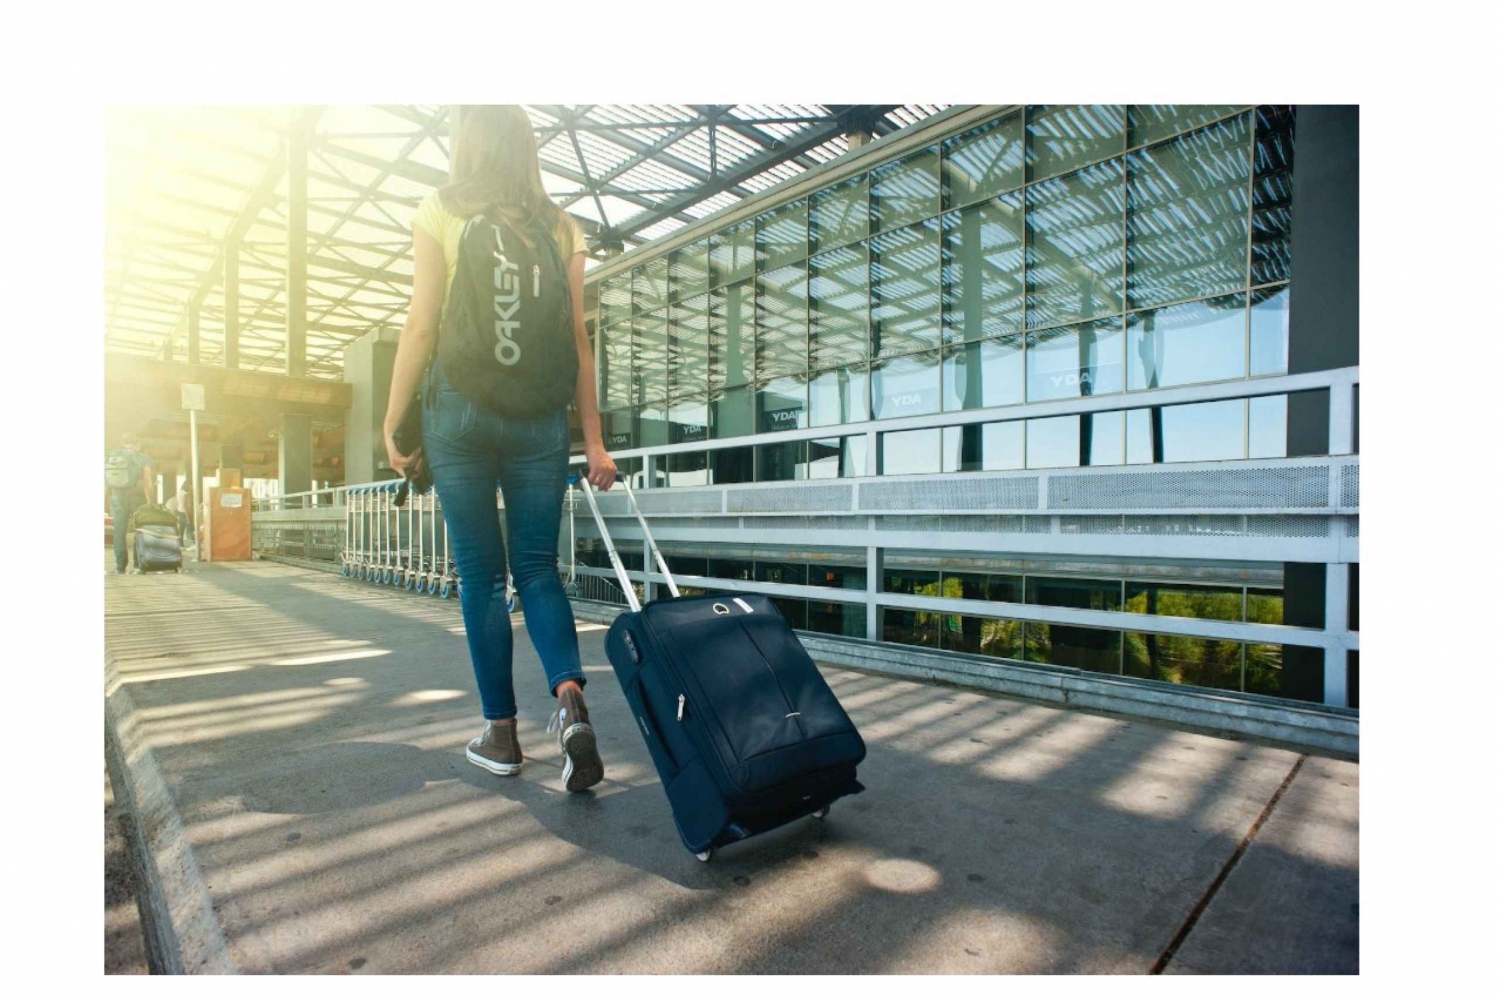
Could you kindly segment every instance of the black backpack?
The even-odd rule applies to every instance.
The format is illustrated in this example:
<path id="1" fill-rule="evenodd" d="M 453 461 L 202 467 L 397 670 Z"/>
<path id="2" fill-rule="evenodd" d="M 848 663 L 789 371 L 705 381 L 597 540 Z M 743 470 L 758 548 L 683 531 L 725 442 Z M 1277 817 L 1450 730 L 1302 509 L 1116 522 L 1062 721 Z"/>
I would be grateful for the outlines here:
<path id="1" fill-rule="evenodd" d="M 502 217 L 474 216 L 465 225 L 439 338 L 438 359 L 444 376 L 469 401 L 504 417 L 530 418 L 544 415 L 566 405 L 575 395 L 578 359 L 574 337 L 572 300 L 564 265 L 552 235 L 545 232 L 521 231 Z"/>

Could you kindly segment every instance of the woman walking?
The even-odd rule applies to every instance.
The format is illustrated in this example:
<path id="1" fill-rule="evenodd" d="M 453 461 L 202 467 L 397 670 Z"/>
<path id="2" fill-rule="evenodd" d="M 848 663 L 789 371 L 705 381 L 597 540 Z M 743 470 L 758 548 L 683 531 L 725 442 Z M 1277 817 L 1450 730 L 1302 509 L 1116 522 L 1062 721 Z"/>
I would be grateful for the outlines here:
<path id="1" fill-rule="evenodd" d="M 578 367 L 572 396 L 581 417 L 590 483 L 607 491 L 617 471 L 603 445 L 595 396 L 594 363 L 582 316 L 584 238 L 575 223 L 548 198 L 541 181 L 531 123 L 517 106 L 475 106 L 462 108 L 450 183 L 421 201 L 413 227 L 415 266 L 411 306 L 397 350 L 384 431 L 391 468 L 407 475 L 426 465 L 439 495 L 462 582 L 461 606 L 484 719 L 483 731 L 467 747 L 467 760 L 496 775 L 516 775 L 522 768 L 512 681 L 513 635 L 505 598 L 507 556 L 494 494 L 497 481 L 503 494 L 511 573 L 523 607 L 528 633 L 542 662 L 557 709 L 548 728 L 557 730 L 565 760 L 562 780 L 569 791 L 582 791 L 603 779 L 603 767 L 587 711 L 574 620 L 557 573 L 557 542 L 568 468 L 569 432 L 566 401 L 539 416 L 502 416 L 494 399 L 520 399 L 543 377 L 567 370 L 551 362 L 543 373 L 516 363 L 555 355 L 572 338 Z M 497 397 L 476 390 L 471 367 L 440 363 L 453 346 L 454 281 L 461 254 L 479 223 L 493 228 L 492 260 L 473 265 L 494 273 L 493 313 L 484 320 L 494 331 L 488 347 L 499 361 L 483 385 Z M 543 268 L 534 264 L 525 279 L 501 273 L 514 266 L 503 255 L 502 232 L 523 244 L 531 254 L 556 252 L 571 303 L 571 328 L 545 333 L 554 343 L 529 344 L 525 353 L 508 336 L 513 300 L 527 290 L 541 297 Z M 418 388 L 424 390 L 422 448 L 409 455 L 399 453 L 394 437 Z M 448 340 L 438 353 L 439 331 Z"/>

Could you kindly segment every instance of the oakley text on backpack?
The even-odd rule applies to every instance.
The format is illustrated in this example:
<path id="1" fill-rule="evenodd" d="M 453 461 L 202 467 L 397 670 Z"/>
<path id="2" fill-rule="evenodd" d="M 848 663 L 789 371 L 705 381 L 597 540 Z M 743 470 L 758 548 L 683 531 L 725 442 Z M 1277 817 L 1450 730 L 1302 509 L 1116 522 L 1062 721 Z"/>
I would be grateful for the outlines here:
<path id="1" fill-rule="evenodd" d="M 544 232 L 521 231 L 504 219 L 478 215 L 467 221 L 461 238 L 455 275 L 447 299 L 437 355 L 445 378 L 470 401 L 502 416 L 527 418 L 544 415 L 566 405 L 575 394 L 578 360 L 574 337 L 572 300 L 564 264 L 552 237 Z"/>

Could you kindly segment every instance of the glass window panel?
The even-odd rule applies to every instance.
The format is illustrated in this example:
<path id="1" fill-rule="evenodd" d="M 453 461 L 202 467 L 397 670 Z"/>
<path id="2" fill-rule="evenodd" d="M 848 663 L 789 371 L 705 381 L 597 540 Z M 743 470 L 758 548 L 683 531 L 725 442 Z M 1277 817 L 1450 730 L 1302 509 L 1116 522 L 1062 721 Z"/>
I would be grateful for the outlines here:
<path id="1" fill-rule="evenodd" d="M 846 180 L 813 195 L 810 200 L 810 229 L 813 252 L 820 251 L 865 239 L 869 234 L 869 197 L 866 175 Z"/>
<path id="2" fill-rule="evenodd" d="M 1024 652 L 1026 661 L 1057 666 L 1063 666 L 1114 674 L 1120 673 L 1120 631 L 1029 622 L 1025 626 Z"/>
<path id="3" fill-rule="evenodd" d="M 870 300 L 868 243 L 858 243 L 819 255 L 810 260 L 808 282 L 811 363 L 814 368 L 823 369 L 862 362 L 868 354 Z"/>
<path id="4" fill-rule="evenodd" d="M 1249 261 L 1249 187 L 1252 157 L 1250 117 L 1243 115 L 1171 141 L 1130 154 L 1128 196 L 1128 294 L 1133 307 L 1216 294 L 1246 286 Z"/>
<path id="5" fill-rule="evenodd" d="M 1027 468 L 1039 468 L 1074 467 L 1080 465 L 1081 445 L 1079 419 L 1076 415 L 1050 418 L 1034 419 L 1026 421 Z"/>
<path id="6" fill-rule="evenodd" d="M 710 419 L 713 437 L 721 439 L 755 434 L 755 389 L 749 386 L 740 386 L 710 392 Z"/>
<path id="7" fill-rule="evenodd" d="M 753 457 L 753 448 L 748 446 L 733 448 L 719 449 L 709 453 L 712 473 L 712 482 L 716 484 L 749 483 L 754 481 Z"/>
<path id="8" fill-rule="evenodd" d="M 1124 105 L 1037 105 L 1027 108 L 1026 143 L 1027 179 L 1036 181 L 1067 172 L 1088 163 L 1124 152 Z"/>
<path id="9" fill-rule="evenodd" d="M 942 622 L 941 649 L 976 655 L 1019 660 L 1022 656 L 1024 625 L 1016 621 L 973 616 L 941 615 Z"/>
<path id="10" fill-rule="evenodd" d="M 674 251 L 669 255 L 668 274 L 670 293 L 673 301 L 690 298 L 707 292 L 709 287 L 709 255 L 710 241 L 705 238 Z"/>
<path id="11" fill-rule="evenodd" d="M 1027 603 L 1040 605 L 1106 611 L 1119 611 L 1121 607 L 1121 580 L 1027 576 L 1025 584 Z"/>
<path id="12" fill-rule="evenodd" d="M 1133 147 L 1151 143 L 1192 129 L 1232 114 L 1242 106 L 1234 105 L 1129 105 L 1128 110 L 1129 134 L 1129 145 Z"/>
<path id="13" fill-rule="evenodd" d="M 758 431 L 763 432 L 780 431 L 807 427 L 807 383 L 803 377 L 789 376 L 769 381 L 758 389 Z"/>
<path id="14" fill-rule="evenodd" d="M 803 599 L 795 599 L 776 596 L 771 596 L 769 600 L 781 613 L 793 629 L 806 629 L 807 621 L 807 602 Z"/>
<path id="15" fill-rule="evenodd" d="M 940 356 L 938 351 L 928 351 L 918 354 L 878 360 L 874 365 L 871 376 L 871 397 L 873 416 L 880 419 L 936 413 L 940 404 Z"/>
<path id="16" fill-rule="evenodd" d="M 941 617 L 938 613 L 889 608 L 882 610 L 882 641 L 937 649 L 940 645 L 939 633 Z"/>
<path id="17" fill-rule="evenodd" d="M 880 437 L 880 474 L 885 475 L 897 475 L 941 472 L 941 429 L 921 429 L 912 431 L 882 433 Z"/>
<path id="18" fill-rule="evenodd" d="M 984 341 L 947 345 L 942 351 L 942 407 L 945 412 L 1023 403 L 1025 378 L 1023 349 L 1024 338 L 1021 334 Z"/>
<path id="19" fill-rule="evenodd" d="M 632 306 L 631 276 L 627 273 L 607 279 L 599 283 L 599 326 L 608 327 L 617 324 L 624 324 L 628 327 Z"/>
<path id="20" fill-rule="evenodd" d="M 755 580 L 770 583 L 801 585 L 807 585 L 807 564 L 801 562 L 769 561 L 757 560 L 755 564 Z"/>
<path id="21" fill-rule="evenodd" d="M 846 436 L 842 439 L 840 475 L 844 477 L 861 477 L 866 475 L 867 466 L 868 436 L 861 434 Z"/>
<path id="22" fill-rule="evenodd" d="M 1220 621 L 1241 621 L 1243 617 L 1242 588 L 1235 586 L 1125 581 L 1125 611 L 1134 613 Z"/>
<path id="23" fill-rule="evenodd" d="M 682 301 L 671 307 L 669 317 L 670 396 L 674 399 L 683 395 L 701 396 L 708 391 L 709 341 L 708 325 L 709 305 L 708 296 L 704 295 Z"/>
<path id="24" fill-rule="evenodd" d="M 793 265 L 760 275 L 757 280 L 757 312 L 756 373 L 759 380 L 807 372 L 808 334 L 808 300 L 807 269 L 805 265 Z"/>
<path id="25" fill-rule="evenodd" d="M 969 341 L 1022 330 L 1024 326 L 1024 288 L 1023 277 L 1024 237 L 1022 199 L 1020 192 L 978 204 L 943 217 L 942 285 L 943 331 L 944 341 Z"/>
<path id="26" fill-rule="evenodd" d="M 1120 320 L 1116 318 L 1029 333 L 1026 338 L 1027 400 L 1034 402 L 1118 393 L 1124 389 L 1123 338 Z"/>
<path id="27" fill-rule="evenodd" d="M 1026 190 L 1027 327 L 1038 328 L 1119 313 L 1123 304 L 1125 174 L 1122 160 L 1111 160 L 1064 177 L 1029 186 Z"/>
<path id="28" fill-rule="evenodd" d="M 864 605 L 855 603 L 808 601 L 808 623 L 807 627 L 809 631 L 833 635 L 861 638 L 866 637 L 866 610 Z"/>
<path id="29" fill-rule="evenodd" d="M 667 399 L 669 387 L 668 378 L 668 347 L 666 310 L 649 314 L 635 318 L 635 336 L 632 357 L 632 365 L 636 386 L 636 400 L 641 404 L 663 402 Z"/>
<path id="30" fill-rule="evenodd" d="M 1287 454 L 1287 397 L 1283 395 L 1268 397 L 1257 397 L 1249 400 L 1249 445 L 1247 458 L 1285 458 Z"/>
<path id="31" fill-rule="evenodd" d="M 748 278 L 753 274 L 755 262 L 755 227 L 753 219 L 747 219 L 712 236 L 710 255 L 710 281 L 714 287 Z"/>
<path id="32" fill-rule="evenodd" d="M 1292 185 L 1295 110 L 1293 106 L 1267 106 L 1257 109 L 1254 192 L 1252 230 L 1252 282 L 1257 285 L 1290 279 L 1291 269 Z"/>
<path id="33" fill-rule="evenodd" d="M 1246 644 L 1245 653 L 1244 692 L 1256 694 L 1275 696 L 1283 696 L 1284 646 L 1277 644 L 1251 644 Z"/>
<path id="34" fill-rule="evenodd" d="M 979 573 L 942 571 L 940 594 L 944 597 L 971 600 L 988 600 L 988 588 L 989 574 Z"/>
<path id="35" fill-rule="evenodd" d="M 809 585 L 856 590 L 863 590 L 866 585 L 866 569 L 862 566 L 851 566 L 811 563 L 809 567 Z"/>
<path id="36" fill-rule="evenodd" d="M 1105 466 L 1125 464 L 1124 412 L 1114 412 L 1079 415 L 1081 466 Z"/>
<path id="37" fill-rule="evenodd" d="M 1129 388 L 1133 391 L 1245 377 L 1247 321 L 1244 294 L 1239 294 L 1128 314 Z"/>
<path id="38" fill-rule="evenodd" d="M 708 576 L 724 579 L 749 581 L 753 579 L 753 562 L 749 560 L 718 558 L 710 558 Z"/>
<path id="39" fill-rule="evenodd" d="M 1144 679 L 1234 691 L 1241 690 L 1241 643 L 1233 641 L 1130 632 L 1124 636 L 1125 675 Z"/>
<path id="40" fill-rule="evenodd" d="M 912 227 L 880 235 L 871 241 L 870 288 L 871 343 L 873 353 L 882 356 L 900 355 L 939 345 L 941 338 L 940 250 L 939 222 L 934 219 Z"/>
<path id="41" fill-rule="evenodd" d="M 600 405 L 601 409 L 613 409 L 631 406 L 634 401 L 632 362 L 633 348 L 633 324 L 628 318 L 603 328 L 601 337 L 602 345 L 597 357 Z"/>
<path id="42" fill-rule="evenodd" d="M 716 388 L 721 386 L 732 387 L 746 385 L 754 381 L 755 299 L 753 283 L 748 281 L 728 286 L 710 296 L 709 343 L 710 385 Z"/>
<path id="43" fill-rule="evenodd" d="M 708 576 L 708 561 L 705 557 L 687 556 L 668 549 L 663 551 L 674 576 Z"/>
<path id="44" fill-rule="evenodd" d="M 892 593 L 936 597 L 941 596 L 939 571 L 907 568 L 887 568 L 883 576 L 881 591 Z"/>
<path id="45" fill-rule="evenodd" d="M 1284 593 L 1278 589 L 1248 588 L 1246 599 L 1246 621 L 1254 623 L 1279 625 L 1285 624 L 1284 611 Z"/>
<path id="46" fill-rule="evenodd" d="M 809 382 L 810 427 L 820 427 L 869 420 L 869 372 L 865 364 L 816 373 L 811 376 Z"/>
<path id="47" fill-rule="evenodd" d="M 1025 467 L 1025 421 L 1011 421 L 943 428 L 944 472 L 988 471 L 1020 469 Z"/>
<path id="48" fill-rule="evenodd" d="M 670 442 L 675 443 L 706 441 L 709 436 L 709 409 L 706 397 L 700 396 L 673 400 L 669 409 L 670 429 Z"/>
<path id="49" fill-rule="evenodd" d="M 881 166 L 870 172 L 870 205 L 872 232 L 878 232 L 909 224 L 938 215 L 940 210 L 939 154 L 936 147 L 930 147 L 898 161 Z"/>
<path id="50" fill-rule="evenodd" d="M 797 441 L 757 446 L 757 473 L 756 478 L 757 482 L 791 480 L 800 480 L 808 478 L 806 464 L 806 442 Z"/>
<path id="51" fill-rule="evenodd" d="M 671 487 L 688 486 L 700 486 L 709 484 L 709 468 L 707 452 L 676 453 L 666 456 L 667 472 L 667 485 Z"/>
<path id="52" fill-rule="evenodd" d="M 636 267 L 633 273 L 633 292 L 636 312 L 641 313 L 659 309 L 667 304 L 667 276 L 668 262 L 665 257 L 660 257 Z"/>
<path id="53" fill-rule="evenodd" d="M 842 439 L 838 438 L 812 440 L 808 442 L 808 479 L 832 479 L 842 476 Z"/>
<path id="54" fill-rule="evenodd" d="M 1023 123 L 1021 114 L 1013 113 L 943 143 L 943 204 L 945 209 L 963 206 L 1021 186 L 1023 179 Z"/>
<path id="55" fill-rule="evenodd" d="M 1128 459 L 1130 463 L 1212 461 L 1245 458 L 1245 405 L 1243 400 L 1228 400 L 1130 411 L 1128 441 Z"/>
<path id="56" fill-rule="evenodd" d="M 636 410 L 637 446 L 644 448 L 667 444 L 670 442 L 668 413 L 665 404 L 646 404 Z"/>
<path id="57" fill-rule="evenodd" d="M 628 410 L 618 410 L 601 412 L 601 429 L 605 447 L 610 451 L 630 449 L 634 447 L 633 411 Z"/>
<path id="58" fill-rule="evenodd" d="M 1289 285 L 1251 291 L 1250 303 L 1250 376 L 1285 374 L 1288 368 L 1289 316 Z"/>
<path id="59" fill-rule="evenodd" d="M 808 201 L 803 199 L 779 207 L 758 217 L 756 221 L 757 264 L 758 270 L 768 270 L 801 260 L 808 256 Z"/>
<path id="60" fill-rule="evenodd" d="M 1347 615 L 1347 628 L 1352 631 L 1359 631 L 1359 576 L 1360 564 L 1356 562 L 1349 564 L 1349 593 Z"/>

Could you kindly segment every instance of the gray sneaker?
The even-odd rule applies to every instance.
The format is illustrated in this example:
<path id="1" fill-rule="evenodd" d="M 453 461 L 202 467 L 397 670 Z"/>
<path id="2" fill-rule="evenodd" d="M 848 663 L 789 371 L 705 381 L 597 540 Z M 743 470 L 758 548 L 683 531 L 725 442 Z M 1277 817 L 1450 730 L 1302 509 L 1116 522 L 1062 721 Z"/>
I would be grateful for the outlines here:
<path id="1" fill-rule="evenodd" d="M 466 755 L 470 762 L 496 775 L 511 776 L 518 774 L 522 770 L 523 758 L 517 736 L 515 719 L 507 723 L 489 722 L 479 737 L 469 742 Z"/>
<path id="2" fill-rule="evenodd" d="M 579 792 L 589 788 L 602 780 L 604 773 L 603 763 L 598 753 L 596 739 L 583 698 L 576 690 L 568 688 L 559 697 L 559 707 L 549 722 L 547 732 L 559 731 L 559 745 L 565 756 L 562 781 L 569 792 Z"/>

